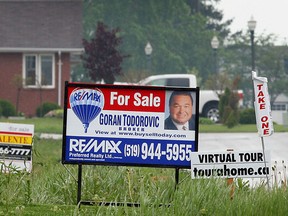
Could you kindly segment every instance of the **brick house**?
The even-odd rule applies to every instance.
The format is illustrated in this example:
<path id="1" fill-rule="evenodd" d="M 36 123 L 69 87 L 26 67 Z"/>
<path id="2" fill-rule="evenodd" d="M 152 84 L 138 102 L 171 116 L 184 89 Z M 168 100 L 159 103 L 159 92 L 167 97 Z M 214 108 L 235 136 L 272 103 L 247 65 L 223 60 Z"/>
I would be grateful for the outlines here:
<path id="1" fill-rule="evenodd" d="M 19 112 L 23 112 L 27 116 L 35 116 L 37 107 L 42 103 L 47 102 L 52 102 L 63 106 L 64 84 L 66 80 L 70 81 L 70 73 L 72 61 L 70 56 L 79 55 L 83 51 L 82 40 L 82 0 L 0 0 L 0 99 L 7 100 L 13 104 Z"/>

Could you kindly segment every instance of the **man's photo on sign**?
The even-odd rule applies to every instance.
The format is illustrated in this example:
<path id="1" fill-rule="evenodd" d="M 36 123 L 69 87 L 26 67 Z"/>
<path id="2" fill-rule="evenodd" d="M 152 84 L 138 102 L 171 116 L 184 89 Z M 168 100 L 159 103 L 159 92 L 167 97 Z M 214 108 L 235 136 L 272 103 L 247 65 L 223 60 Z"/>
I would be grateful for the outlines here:
<path id="1" fill-rule="evenodd" d="M 193 98 L 190 92 L 181 90 L 177 90 L 173 91 L 169 99 L 168 110 L 169 108 L 169 116 L 165 119 L 164 128 L 164 129 L 171 130 L 195 130 L 195 117 L 193 114 Z"/>

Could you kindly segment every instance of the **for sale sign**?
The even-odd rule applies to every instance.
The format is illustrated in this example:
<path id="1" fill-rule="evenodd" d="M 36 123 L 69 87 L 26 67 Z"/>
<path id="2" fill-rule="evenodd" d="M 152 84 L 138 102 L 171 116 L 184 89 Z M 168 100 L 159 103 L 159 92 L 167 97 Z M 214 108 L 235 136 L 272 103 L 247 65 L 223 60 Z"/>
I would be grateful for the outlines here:
<path id="1" fill-rule="evenodd" d="M 268 88 L 267 83 L 268 81 L 266 77 L 257 77 L 257 76 L 256 72 L 252 71 L 252 77 L 254 86 L 255 100 L 254 104 L 255 108 L 256 119 L 258 131 L 259 136 L 263 137 L 272 135 L 274 131 L 271 112 L 270 102 L 270 98 L 268 92 Z"/>
<path id="2" fill-rule="evenodd" d="M 145 166 L 177 167 L 184 168 L 190 168 L 190 152 L 197 151 L 198 145 L 198 120 L 199 88 L 173 88 L 138 86 L 89 84 L 77 83 L 70 83 L 66 82 L 65 89 L 65 99 L 63 141 L 62 162 L 72 164 L 91 164 L 114 165 Z"/>
<path id="3" fill-rule="evenodd" d="M 34 125 L 25 124 L 5 123 L 0 123 L 0 161 L 2 164 L 1 170 L 4 172 L 8 172 L 12 169 L 21 170 L 25 170 L 31 173 L 32 167 L 32 147 L 34 132 Z"/>

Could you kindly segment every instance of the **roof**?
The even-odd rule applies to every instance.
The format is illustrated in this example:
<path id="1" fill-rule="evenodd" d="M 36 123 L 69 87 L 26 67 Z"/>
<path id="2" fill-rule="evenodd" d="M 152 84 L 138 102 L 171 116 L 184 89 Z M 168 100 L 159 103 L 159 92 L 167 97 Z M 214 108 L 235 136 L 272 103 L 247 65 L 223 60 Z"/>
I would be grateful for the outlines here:
<path id="1" fill-rule="evenodd" d="M 0 23 L 0 52 L 33 51 L 33 50 L 42 51 L 49 50 L 62 51 L 79 51 L 83 50 L 82 41 L 82 34 L 83 30 L 82 25 L 82 0 L 0 0 L 0 12 L 1 16 Z"/>
<path id="2" fill-rule="evenodd" d="M 275 102 L 280 103 L 288 103 L 288 99 L 287 95 L 286 95 L 283 93 L 280 94 L 276 97 Z"/>

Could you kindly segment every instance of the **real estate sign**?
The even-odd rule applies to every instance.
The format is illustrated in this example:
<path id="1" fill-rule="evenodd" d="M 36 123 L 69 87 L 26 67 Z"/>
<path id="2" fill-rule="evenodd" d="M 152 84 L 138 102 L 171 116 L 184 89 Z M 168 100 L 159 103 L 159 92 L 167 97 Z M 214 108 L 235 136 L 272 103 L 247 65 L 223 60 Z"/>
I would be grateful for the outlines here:
<path id="1" fill-rule="evenodd" d="M 64 127 L 63 134 L 62 162 L 69 164 L 89 164 L 112 165 L 143 166 L 177 167 L 182 168 L 190 168 L 190 153 L 198 150 L 198 120 L 199 88 L 179 88 L 113 85 L 90 84 L 78 83 L 70 83 L 66 82 L 65 89 Z M 190 124 L 182 130 L 177 130 L 177 128 L 166 128 L 165 120 L 169 118 L 169 101 L 170 97 L 173 92 L 183 93 L 192 98 L 193 105 L 188 112 L 193 113 Z M 184 118 L 184 111 L 178 116 Z"/>
<path id="2" fill-rule="evenodd" d="M 2 172 L 9 172 L 14 169 L 19 170 L 25 170 L 31 173 L 32 167 L 32 148 L 34 132 L 34 125 L 26 124 L 4 123 L 0 123 L 0 156 L 1 168 Z"/>
<path id="3" fill-rule="evenodd" d="M 242 151 L 237 151 L 215 152 L 191 152 L 191 172 L 192 178 L 209 178 L 213 177 L 230 178 L 246 178 L 265 177 L 270 176 L 271 171 L 270 169 L 271 161 L 270 152 L 266 151 L 264 156 L 262 149 L 258 151 L 248 151 L 250 152 Z"/>
<path id="4" fill-rule="evenodd" d="M 252 71 L 252 78 L 254 86 L 255 101 L 254 103 L 258 133 L 260 137 L 268 136 L 272 135 L 274 131 L 271 112 L 270 99 L 268 92 L 268 88 L 267 83 L 268 81 L 266 77 L 258 77 L 256 73 L 257 72 Z"/>

